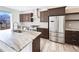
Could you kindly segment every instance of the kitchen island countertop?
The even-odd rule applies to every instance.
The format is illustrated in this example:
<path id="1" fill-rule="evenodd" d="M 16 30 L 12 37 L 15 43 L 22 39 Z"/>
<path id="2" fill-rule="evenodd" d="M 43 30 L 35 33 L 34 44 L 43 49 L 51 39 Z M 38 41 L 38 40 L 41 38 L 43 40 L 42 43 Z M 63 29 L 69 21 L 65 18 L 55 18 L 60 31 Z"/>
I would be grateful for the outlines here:
<path id="1" fill-rule="evenodd" d="M 40 32 L 33 31 L 29 31 L 18 33 L 20 32 L 14 32 L 9 29 L 7 30 L 0 31 L 0 41 L 1 41 L 11 48 L 17 52 L 20 51 L 31 42 L 42 33 Z"/>

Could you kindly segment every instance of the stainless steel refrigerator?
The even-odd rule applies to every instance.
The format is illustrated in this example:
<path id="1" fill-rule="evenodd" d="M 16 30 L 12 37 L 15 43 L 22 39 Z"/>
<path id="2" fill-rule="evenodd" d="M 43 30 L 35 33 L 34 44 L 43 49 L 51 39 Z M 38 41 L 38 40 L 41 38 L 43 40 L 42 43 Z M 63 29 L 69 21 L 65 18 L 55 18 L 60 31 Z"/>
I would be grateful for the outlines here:
<path id="1" fill-rule="evenodd" d="M 65 21 L 65 16 L 49 16 L 49 40 L 50 40 L 54 42 L 64 43 L 65 42 L 64 37 L 65 37 L 64 34 L 65 34 L 64 29 L 65 25 L 64 27 Z"/>

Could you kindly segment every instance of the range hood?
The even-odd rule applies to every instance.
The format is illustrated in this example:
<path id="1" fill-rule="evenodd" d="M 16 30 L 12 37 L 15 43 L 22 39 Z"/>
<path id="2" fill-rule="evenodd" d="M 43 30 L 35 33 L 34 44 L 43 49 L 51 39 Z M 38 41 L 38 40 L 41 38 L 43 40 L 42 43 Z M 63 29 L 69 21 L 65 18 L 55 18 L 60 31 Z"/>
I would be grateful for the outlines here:
<path id="1" fill-rule="evenodd" d="M 35 9 L 33 13 L 33 17 L 31 18 L 33 18 L 33 22 L 36 24 L 38 24 L 40 21 L 40 11 L 39 10 L 41 9 L 38 8 L 36 9 Z"/>
<path id="2" fill-rule="evenodd" d="M 35 11 L 34 9 L 34 14 L 32 18 L 40 18 L 40 12 L 38 7 Z"/>

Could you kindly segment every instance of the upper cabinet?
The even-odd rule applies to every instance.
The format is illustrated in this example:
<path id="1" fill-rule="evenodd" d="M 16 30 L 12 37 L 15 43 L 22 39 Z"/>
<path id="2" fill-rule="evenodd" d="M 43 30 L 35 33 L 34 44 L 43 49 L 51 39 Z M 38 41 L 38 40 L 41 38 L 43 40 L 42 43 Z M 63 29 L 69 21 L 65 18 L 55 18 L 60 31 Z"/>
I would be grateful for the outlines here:
<path id="1" fill-rule="evenodd" d="M 65 7 L 60 7 L 56 8 L 48 9 L 49 16 L 52 16 L 63 15 L 65 14 Z"/>
<path id="2" fill-rule="evenodd" d="M 34 20 L 32 19 L 33 13 L 29 13 L 27 14 L 20 14 L 20 22 L 32 22 Z"/>
<path id="3" fill-rule="evenodd" d="M 43 22 L 48 22 L 48 11 L 41 11 L 40 14 L 40 21 Z"/>

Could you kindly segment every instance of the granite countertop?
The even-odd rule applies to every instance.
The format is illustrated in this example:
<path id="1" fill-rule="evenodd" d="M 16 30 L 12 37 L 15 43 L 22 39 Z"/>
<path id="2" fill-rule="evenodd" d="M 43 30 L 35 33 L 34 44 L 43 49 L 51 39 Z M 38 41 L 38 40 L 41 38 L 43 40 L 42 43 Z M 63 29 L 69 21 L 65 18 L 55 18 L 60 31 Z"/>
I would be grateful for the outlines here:
<path id="1" fill-rule="evenodd" d="M 9 30 L 6 30 L 1 32 L 0 30 L 0 40 L 10 47 L 16 51 L 20 51 L 31 42 L 38 36 L 42 33 L 41 32 L 29 31 L 19 33 L 17 32 L 13 32 Z"/>

